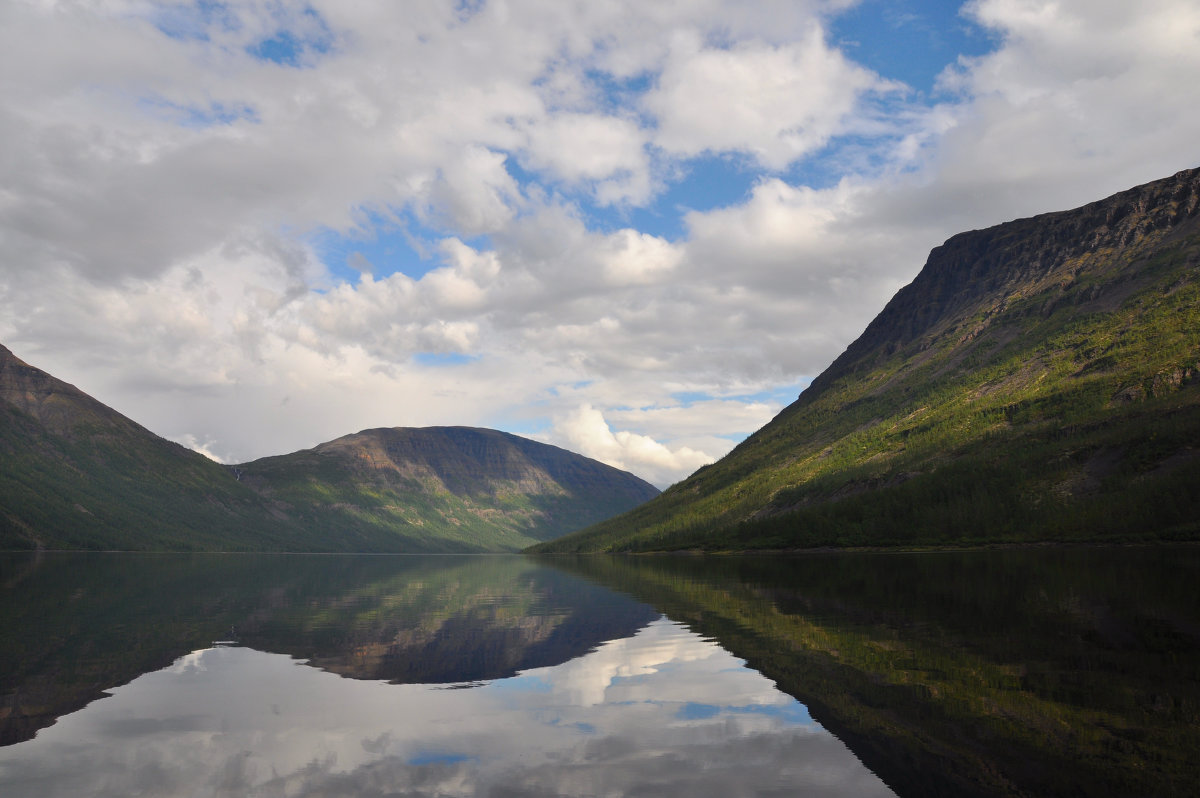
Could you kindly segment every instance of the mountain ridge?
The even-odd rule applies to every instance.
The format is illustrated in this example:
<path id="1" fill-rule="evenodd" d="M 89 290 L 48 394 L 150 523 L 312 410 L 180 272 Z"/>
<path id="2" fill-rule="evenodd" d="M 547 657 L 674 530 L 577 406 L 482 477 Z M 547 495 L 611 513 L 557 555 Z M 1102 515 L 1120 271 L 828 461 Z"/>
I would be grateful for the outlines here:
<path id="1" fill-rule="evenodd" d="M 497 431 L 472 428 L 387 428 L 362 431 L 298 452 L 227 466 L 157 435 L 70 384 L 28 364 L 0 344 L 0 549 L 44 548 L 63 549 L 441 552 L 512 551 L 588 525 L 657 494 L 657 489 L 633 475 L 556 447 Z M 420 450 L 397 444 L 401 440 L 421 441 Z"/>
<path id="2" fill-rule="evenodd" d="M 509 551 L 562 534 L 562 530 L 581 528 L 657 495 L 658 490 L 636 476 L 557 447 L 495 430 L 462 426 L 374 428 L 343 436 L 308 449 L 231 466 L 238 479 L 272 502 L 283 514 L 298 512 L 307 523 L 329 528 L 360 523 L 378 527 L 417 527 L 408 534 L 415 539 L 426 539 L 435 529 L 444 539 L 465 542 L 464 532 L 489 526 L 491 534 Z M 325 496 L 319 503 L 308 498 L 314 488 Z"/>
<path id="3" fill-rule="evenodd" d="M 1014 283 L 1028 282 L 1030 271 L 1036 280 L 1047 281 L 1061 275 L 1064 265 L 1088 253 L 1133 244 L 1157 232 L 1167 233 L 1195 215 L 1200 203 L 1200 169 L 1184 170 L 1166 179 L 1135 187 L 1072 210 L 1046 213 L 979 230 L 958 233 L 931 251 L 925 267 L 912 282 L 901 289 L 864 331 L 799 397 L 812 399 L 821 392 L 825 384 L 844 375 L 871 351 L 879 348 L 884 331 L 896 331 L 905 316 L 919 316 L 901 329 L 909 342 L 955 312 L 964 310 L 973 296 L 1011 294 Z M 986 323 L 964 334 L 975 337 L 986 327 Z M 919 296 L 929 304 L 919 309 L 912 300 Z M 983 285 L 966 290 L 973 281 L 983 281 Z M 1075 279 L 1083 269 L 1074 269 L 1069 279 Z M 1048 244 L 1067 244 L 1051 249 Z M 996 256 L 1007 258 L 998 264 Z"/>
<path id="4" fill-rule="evenodd" d="M 1107 539 L 1200 535 L 1184 486 L 1196 477 L 1200 430 L 1200 169 L 1192 169 L 1075 209 L 1036 216 L 954 236 L 933 250 L 917 278 L 899 291 L 865 330 L 792 404 L 716 463 L 704 467 L 645 506 L 541 547 L 542 551 L 617 551 L 969 544 L 1090 538 L 1084 522 L 1097 522 L 1096 536 Z M 1133 529 L 1135 516 L 1144 510 L 1147 528 Z"/>

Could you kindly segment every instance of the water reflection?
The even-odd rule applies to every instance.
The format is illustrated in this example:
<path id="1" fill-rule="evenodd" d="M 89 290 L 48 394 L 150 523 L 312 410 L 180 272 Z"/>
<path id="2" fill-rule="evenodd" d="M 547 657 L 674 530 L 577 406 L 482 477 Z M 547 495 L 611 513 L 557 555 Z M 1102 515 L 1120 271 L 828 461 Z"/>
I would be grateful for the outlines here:
<path id="1" fill-rule="evenodd" d="M 811 720 L 805 708 L 715 644 L 663 618 L 564 664 L 523 670 L 519 675 L 460 690 L 340 678 L 285 656 L 239 647 L 210 648 L 185 655 L 168 668 L 140 677 L 40 733 L 35 740 L 0 751 L 0 781 L 6 796 L 152 795 L 661 795 L 665 796 L 814 795 L 891 795 L 890 791 L 838 741 Z"/>
<path id="2" fill-rule="evenodd" d="M 704 558 L 336 557 L 274 556 L 0 556 L 0 740 L 0 795 L 15 795 L 491 795 L 869 795 L 893 790 L 903 796 L 1194 795 L 1200 742 L 1200 547 L 1170 547 Z M 234 628 L 240 647 L 210 648 Z"/>
<path id="3" fill-rule="evenodd" d="M 166 666 L 184 654 L 233 635 L 246 647 L 289 655 L 343 676 L 399 682 L 440 683 L 495 679 L 580 656 L 603 641 L 628 636 L 659 615 L 653 608 L 583 580 L 516 556 L 402 557 L 267 555 L 0 555 L 0 745 L 23 741 L 61 716 L 103 696 L 105 690 Z"/>
<path id="4" fill-rule="evenodd" d="M 1200 746 L 1200 547 L 1173 547 L 1015 550 L 919 554 L 837 554 L 791 557 L 688 558 L 684 557 L 555 559 L 555 563 L 635 596 L 720 643 L 808 706 L 815 718 L 849 744 L 860 758 L 902 795 L 991 795 L 1195 796 Z"/>

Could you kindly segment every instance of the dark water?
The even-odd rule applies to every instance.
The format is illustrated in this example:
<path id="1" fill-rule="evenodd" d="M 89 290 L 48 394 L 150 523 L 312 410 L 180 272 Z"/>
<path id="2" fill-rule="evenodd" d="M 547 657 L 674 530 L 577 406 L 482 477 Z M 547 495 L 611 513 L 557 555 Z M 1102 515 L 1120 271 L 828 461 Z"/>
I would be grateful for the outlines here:
<path id="1" fill-rule="evenodd" d="M 272 555 L 0 555 L 0 796 L 655 795 L 1196 795 L 1200 764 L 1200 547 L 707 558 L 384 557 Z"/>

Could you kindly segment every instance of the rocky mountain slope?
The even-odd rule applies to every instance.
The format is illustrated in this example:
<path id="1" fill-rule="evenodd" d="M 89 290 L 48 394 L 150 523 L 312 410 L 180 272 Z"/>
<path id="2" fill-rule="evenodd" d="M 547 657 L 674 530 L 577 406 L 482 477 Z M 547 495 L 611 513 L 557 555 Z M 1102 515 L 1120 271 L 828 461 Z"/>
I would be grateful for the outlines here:
<path id="1" fill-rule="evenodd" d="M 1088 540 L 1192 539 L 1200 536 L 1200 317 L 1200 170 L 1190 170 L 1070 211 L 1042 215 L 956 236 L 932 251 L 921 274 L 894 297 L 865 331 L 792 405 L 725 457 L 633 511 L 540 548 L 553 551 L 776 548 Z"/>
<path id="2" fill-rule="evenodd" d="M 288 455 L 266 458 L 234 467 L 239 480 L 270 500 L 277 513 L 330 535 L 363 535 L 365 545 L 377 530 L 401 531 L 410 548 L 421 550 L 479 550 L 484 540 L 488 550 L 514 550 L 593 524 L 655 497 L 659 491 L 648 483 L 628 473 L 559 448 L 498 431 L 464 427 L 370 429 Z"/>
<path id="3" fill-rule="evenodd" d="M 367 430 L 297 453 L 226 467 L 156 435 L 70 385 L 26 363 L 0 345 L 0 549 L 247 550 L 425 552 L 513 551 L 602 520 L 657 495 L 658 491 L 640 478 L 564 450 L 497 431 L 460 428 Z"/>

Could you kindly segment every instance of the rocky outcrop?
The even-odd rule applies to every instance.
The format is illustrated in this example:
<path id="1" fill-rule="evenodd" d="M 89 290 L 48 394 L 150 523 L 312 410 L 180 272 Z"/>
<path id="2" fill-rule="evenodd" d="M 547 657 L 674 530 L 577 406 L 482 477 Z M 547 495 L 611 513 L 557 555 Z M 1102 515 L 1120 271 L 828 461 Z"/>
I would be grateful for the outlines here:
<path id="1" fill-rule="evenodd" d="M 1136 273 L 1140 253 L 1151 250 L 1168 236 L 1181 236 L 1200 228 L 1200 171 L 1198 167 L 1072 210 L 1044 214 L 977 231 L 959 233 L 931 251 L 925 265 L 914 281 L 900 290 L 858 338 L 806 390 L 800 400 L 808 404 L 836 381 L 871 367 L 907 348 L 927 348 L 950 330 L 960 329 L 963 344 L 978 336 L 995 317 L 1020 300 L 1040 295 L 1044 301 L 1029 306 L 1046 316 L 1070 294 L 1076 305 L 1099 306 L 1103 297 L 1107 309 L 1135 289 L 1128 279 L 1131 275 L 1103 274 L 1106 284 L 1086 283 L 1087 277 L 1112 270 L 1112 254 L 1123 251 L 1126 270 Z"/>

